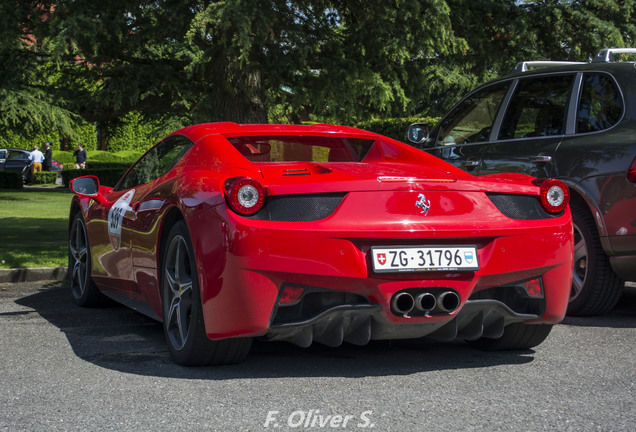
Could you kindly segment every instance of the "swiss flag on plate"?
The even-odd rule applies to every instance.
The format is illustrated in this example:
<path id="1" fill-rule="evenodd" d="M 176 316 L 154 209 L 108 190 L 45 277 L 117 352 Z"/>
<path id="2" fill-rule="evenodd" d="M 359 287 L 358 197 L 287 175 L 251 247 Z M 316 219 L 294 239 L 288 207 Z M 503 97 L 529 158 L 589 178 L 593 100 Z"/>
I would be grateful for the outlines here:
<path id="1" fill-rule="evenodd" d="M 379 264 L 384 265 L 386 262 L 386 254 L 384 253 L 378 253 L 377 256 L 377 260 Z"/>

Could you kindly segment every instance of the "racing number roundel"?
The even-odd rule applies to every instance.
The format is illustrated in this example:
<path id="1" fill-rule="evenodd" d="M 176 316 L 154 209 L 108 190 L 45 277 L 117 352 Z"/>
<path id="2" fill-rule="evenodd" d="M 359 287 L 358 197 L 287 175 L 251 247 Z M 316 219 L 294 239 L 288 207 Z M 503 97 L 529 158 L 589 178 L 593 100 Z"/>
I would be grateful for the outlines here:
<path id="1" fill-rule="evenodd" d="M 115 251 L 119 250 L 121 243 L 121 235 L 122 223 L 124 214 L 127 210 L 131 210 L 130 203 L 134 195 L 134 189 L 127 192 L 118 199 L 109 210 L 108 217 L 108 230 L 111 243 Z"/>

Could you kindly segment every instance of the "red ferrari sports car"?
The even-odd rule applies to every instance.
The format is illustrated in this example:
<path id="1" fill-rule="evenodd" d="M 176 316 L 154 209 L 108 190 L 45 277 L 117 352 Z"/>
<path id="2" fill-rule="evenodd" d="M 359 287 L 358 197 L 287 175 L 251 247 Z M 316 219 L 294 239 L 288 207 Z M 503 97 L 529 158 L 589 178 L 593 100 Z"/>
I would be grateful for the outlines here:
<path id="1" fill-rule="evenodd" d="M 567 186 L 557 180 L 539 180 L 520 174 L 475 177 L 431 155 L 381 135 L 342 126 L 247 125 L 216 123 L 191 126 L 175 132 L 154 146 L 131 167 L 114 188 L 102 186 L 93 175 L 74 179 L 69 224 L 69 271 L 72 294 L 79 305 L 93 307 L 109 297 L 163 322 L 169 352 L 176 363 L 187 365 L 226 364 L 244 360 L 253 339 L 287 341 L 306 348 L 314 341 L 334 347 L 346 342 L 361 345 L 376 339 L 432 338 L 445 341 L 460 339 L 485 349 L 528 349 L 541 343 L 564 316 L 568 302 L 573 262 L 573 238 Z"/>

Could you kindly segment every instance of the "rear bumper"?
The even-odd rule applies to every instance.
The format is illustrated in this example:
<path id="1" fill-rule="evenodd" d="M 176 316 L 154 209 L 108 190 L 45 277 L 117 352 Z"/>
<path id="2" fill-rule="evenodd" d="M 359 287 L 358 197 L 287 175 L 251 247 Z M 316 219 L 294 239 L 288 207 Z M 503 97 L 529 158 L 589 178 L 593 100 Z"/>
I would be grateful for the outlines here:
<path id="1" fill-rule="evenodd" d="M 360 344 L 372 339 L 397 339 L 427 336 L 443 339 L 459 337 L 467 339 L 497 335 L 511 322 L 558 323 L 564 318 L 570 292 L 572 265 L 572 231 L 569 211 L 562 217 L 548 220 L 492 223 L 496 228 L 471 228 L 432 230 L 429 225 L 411 229 L 379 229 L 375 226 L 339 229 L 330 221 L 292 224 L 248 220 L 236 216 L 219 206 L 214 221 L 208 216 L 190 221 L 190 230 L 201 235 L 192 235 L 198 264 L 206 332 L 211 339 L 247 336 L 261 336 L 269 340 L 284 340 L 304 346 L 315 340 L 328 345 L 336 345 L 346 341 Z M 371 268 L 370 251 L 372 246 L 397 245 L 468 244 L 477 245 L 480 270 L 457 272 L 387 273 L 375 274 Z M 396 293 L 407 290 L 453 290 L 459 297 L 458 307 L 450 312 L 425 315 L 400 315 L 391 310 L 391 302 Z M 544 293 L 532 311 L 516 310 L 496 295 L 483 297 L 494 287 L 516 289 L 515 284 L 533 278 L 541 278 Z M 344 301 L 330 300 L 291 314 L 282 312 L 286 307 L 278 305 L 280 292 L 285 285 L 304 287 L 308 292 L 345 293 Z"/>

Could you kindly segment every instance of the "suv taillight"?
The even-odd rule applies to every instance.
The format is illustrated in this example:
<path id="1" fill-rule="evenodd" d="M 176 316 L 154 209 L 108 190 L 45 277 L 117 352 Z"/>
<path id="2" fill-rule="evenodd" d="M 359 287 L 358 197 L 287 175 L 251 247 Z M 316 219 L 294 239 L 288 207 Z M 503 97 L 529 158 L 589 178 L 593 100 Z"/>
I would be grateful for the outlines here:
<path id="1" fill-rule="evenodd" d="M 632 163 L 629 169 L 627 177 L 630 182 L 632 182 L 636 183 L 636 158 L 635 158 Z"/>

